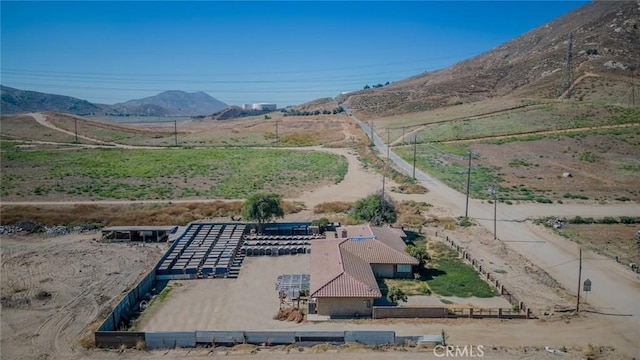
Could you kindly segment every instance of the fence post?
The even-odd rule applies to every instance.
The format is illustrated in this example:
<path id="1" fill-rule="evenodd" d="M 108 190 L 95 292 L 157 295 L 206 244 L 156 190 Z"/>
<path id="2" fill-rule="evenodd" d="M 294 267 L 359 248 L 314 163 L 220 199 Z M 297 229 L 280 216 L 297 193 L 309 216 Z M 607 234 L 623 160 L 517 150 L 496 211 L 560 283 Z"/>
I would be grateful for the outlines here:
<path id="1" fill-rule="evenodd" d="M 469 308 L 469 318 L 473 318 L 474 309 L 473 308 Z"/>

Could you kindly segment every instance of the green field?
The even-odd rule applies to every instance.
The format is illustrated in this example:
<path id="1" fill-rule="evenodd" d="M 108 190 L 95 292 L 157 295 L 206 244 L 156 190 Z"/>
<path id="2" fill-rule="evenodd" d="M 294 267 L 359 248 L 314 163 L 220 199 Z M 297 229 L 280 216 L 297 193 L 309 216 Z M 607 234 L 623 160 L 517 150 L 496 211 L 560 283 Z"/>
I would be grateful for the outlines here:
<path id="1" fill-rule="evenodd" d="M 347 170 L 347 160 L 341 156 L 320 152 L 271 149 L 224 148 L 178 148 L 158 150 L 90 149 L 74 151 L 62 150 L 22 150 L 2 144 L 2 197 L 7 200 L 43 198 L 128 199 L 166 199 L 192 197 L 219 198 L 243 198 L 249 194 L 260 191 L 271 191 L 287 196 L 301 189 L 341 181 Z"/>
<path id="2" fill-rule="evenodd" d="M 463 193 L 467 192 L 466 191 L 468 164 L 466 159 L 469 150 L 468 146 L 463 144 L 435 144 L 433 145 L 418 145 L 416 153 L 416 167 L 426 171 L 431 175 L 438 178 L 449 186 Z M 494 184 L 499 184 L 504 181 L 499 174 L 499 169 L 491 167 L 473 165 L 471 172 L 472 181 L 470 188 L 471 195 L 476 198 L 485 198 L 488 196 L 487 189 Z M 413 160 L 413 147 L 402 147 L 394 150 L 399 156 L 411 164 Z"/>
<path id="3" fill-rule="evenodd" d="M 457 252 L 445 244 L 439 243 L 430 243 L 429 249 L 432 259 L 428 264 L 427 272 L 430 278 L 426 282 L 433 292 L 443 296 L 447 296 L 468 297 L 473 296 L 485 298 L 499 295 L 498 292 L 482 279 L 472 266 L 463 262 L 458 256 Z"/>
<path id="4" fill-rule="evenodd" d="M 409 126 L 423 125 L 423 128 L 415 133 L 419 143 L 430 142 L 440 142 L 458 140 L 475 139 L 487 137 L 520 134 L 533 132 L 618 125 L 640 123 L 640 108 L 615 106 L 611 105 L 603 106 L 591 104 L 566 103 L 538 105 L 487 115 L 463 117 L 447 120 L 424 118 L 401 122 Z M 397 138 L 403 136 L 396 127 L 391 135 Z M 413 134 L 404 140 L 410 142 L 413 138 Z M 444 121 L 446 122 L 431 124 L 436 121 Z M 385 139 L 387 134 L 381 134 Z"/>

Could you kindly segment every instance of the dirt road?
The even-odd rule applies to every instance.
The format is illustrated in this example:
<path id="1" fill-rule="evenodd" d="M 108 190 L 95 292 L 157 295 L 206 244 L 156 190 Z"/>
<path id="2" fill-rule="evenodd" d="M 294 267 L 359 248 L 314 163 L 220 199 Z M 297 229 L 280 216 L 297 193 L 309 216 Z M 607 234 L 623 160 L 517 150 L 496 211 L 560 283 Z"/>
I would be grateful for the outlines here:
<path id="1" fill-rule="evenodd" d="M 578 287 L 579 259 L 579 246 L 550 232 L 522 221 L 532 216 L 561 215 L 619 216 L 623 214 L 633 216 L 640 214 L 640 205 L 636 204 L 610 206 L 554 205 L 543 206 L 526 204 L 515 206 L 501 206 L 497 213 L 500 224 L 497 231 L 499 239 L 510 248 L 517 251 L 530 261 L 546 271 L 572 293 L 577 293 Z M 616 324 L 618 334 L 626 339 L 629 351 L 636 356 L 640 356 L 640 291 L 640 277 L 611 259 L 606 259 L 589 251 L 583 251 L 582 272 L 582 280 L 590 279 L 593 285 L 589 297 L 589 304 L 602 313 L 617 317 Z M 416 178 L 431 190 L 425 197 L 432 204 L 449 209 L 457 216 L 464 215 L 467 209 L 464 195 L 450 188 L 438 180 L 416 168 Z M 493 205 L 485 204 L 480 201 L 471 199 L 468 208 L 468 215 L 489 231 L 493 231 Z M 412 174 L 413 168 L 405 161 L 389 150 L 391 160 L 408 174 Z M 382 154 L 387 153 L 388 149 L 381 139 L 374 133 L 374 143 Z M 367 134 L 371 133 L 369 127 L 352 116 Z"/>

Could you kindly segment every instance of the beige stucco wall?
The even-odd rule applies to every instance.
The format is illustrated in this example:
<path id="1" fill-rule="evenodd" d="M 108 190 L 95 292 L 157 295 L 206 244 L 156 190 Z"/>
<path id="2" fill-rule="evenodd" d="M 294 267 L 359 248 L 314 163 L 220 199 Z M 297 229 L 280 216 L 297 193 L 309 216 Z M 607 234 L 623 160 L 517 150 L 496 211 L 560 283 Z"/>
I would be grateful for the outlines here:
<path id="1" fill-rule="evenodd" d="M 317 314 L 328 316 L 354 316 L 356 313 L 360 316 L 371 316 L 373 300 L 372 298 L 317 298 Z M 369 306 L 367 308 L 367 302 Z"/>

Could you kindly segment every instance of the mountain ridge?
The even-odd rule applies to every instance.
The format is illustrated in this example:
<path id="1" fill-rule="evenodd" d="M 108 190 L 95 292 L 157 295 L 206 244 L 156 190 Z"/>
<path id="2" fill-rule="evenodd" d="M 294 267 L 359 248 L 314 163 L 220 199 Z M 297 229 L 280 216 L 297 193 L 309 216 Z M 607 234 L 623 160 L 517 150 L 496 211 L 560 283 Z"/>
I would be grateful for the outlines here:
<path id="1" fill-rule="evenodd" d="M 113 105 L 92 103 L 86 100 L 66 96 L 19 89 L 0 85 L 1 98 L 0 113 L 5 114 L 40 111 L 52 111 L 68 113 L 78 115 L 95 115 L 100 114 L 116 116 L 155 116 L 159 117 L 174 116 L 194 116 L 210 114 L 229 106 L 202 91 L 190 93 L 178 90 L 169 90 L 147 98 L 135 99 Z"/>
<path id="2" fill-rule="evenodd" d="M 336 100 L 367 120 L 377 116 L 391 116 L 399 114 L 427 111 L 464 102 L 473 102 L 502 96 L 544 99 L 568 99 L 578 101 L 599 101 L 617 103 L 629 100 L 631 87 L 629 83 L 630 71 L 638 71 L 640 48 L 640 1 L 617 2 L 595 1 L 542 25 L 475 57 L 461 61 L 446 68 L 413 76 L 382 87 L 356 91 L 338 96 Z M 567 55 L 571 51 L 571 74 L 566 75 Z M 561 89 L 567 78 L 573 80 L 569 87 Z M 570 50 L 568 45 L 570 33 L 573 37 Z"/>

